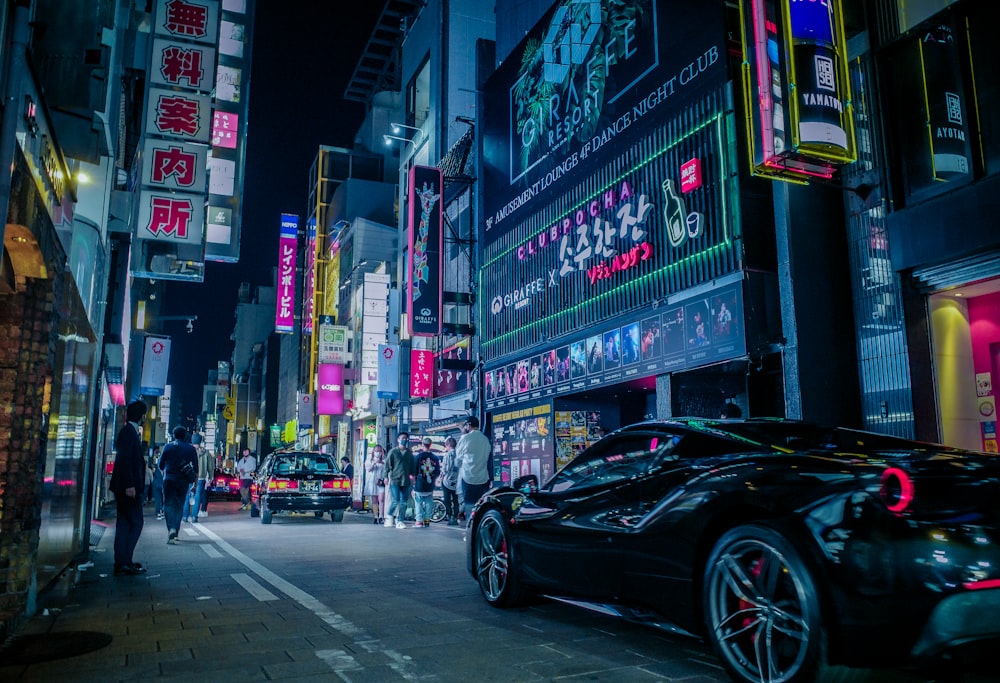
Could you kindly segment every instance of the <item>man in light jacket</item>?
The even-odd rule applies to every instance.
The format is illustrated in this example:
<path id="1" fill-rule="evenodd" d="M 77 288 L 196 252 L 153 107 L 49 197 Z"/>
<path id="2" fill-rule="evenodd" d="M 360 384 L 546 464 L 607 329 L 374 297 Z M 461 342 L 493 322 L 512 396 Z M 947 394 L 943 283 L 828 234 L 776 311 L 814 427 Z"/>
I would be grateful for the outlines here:
<path id="1" fill-rule="evenodd" d="M 461 522 L 467 518 L 473 506 L 490 487 L 489 459 L 492 448 L 490 441 L 479 429 L 479 419 L 475 416 L 470 416 L 462 426 L 462 435 L 456 447 L 456 458 L 459 469 L 459 493 L 462 503 Z"/>

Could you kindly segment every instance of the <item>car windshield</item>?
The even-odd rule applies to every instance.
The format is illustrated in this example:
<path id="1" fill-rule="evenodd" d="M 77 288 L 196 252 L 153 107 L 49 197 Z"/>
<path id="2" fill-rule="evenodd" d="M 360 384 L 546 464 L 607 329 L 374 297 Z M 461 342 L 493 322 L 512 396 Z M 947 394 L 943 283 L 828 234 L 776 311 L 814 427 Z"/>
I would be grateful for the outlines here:
<path id="1" fill-rule="evenodd" d="M 663 433 L 647 433 L 643 432 L 624 435 L 600 441 L 571 462 L 561 470 L 546 484 L 546 488 L 554 493 L 564 492 L 572 489 L 611 484 L 644 474 L 679 442 L 679 437 Z"/>
<path id="2" fill-rule="evenodd" d="M 338 471 L 331 457 L 322 454 L 308 453 L 280 455 L 275 460 L 273 471 L 274 475 L 311 474 L 334 473 Z"/>

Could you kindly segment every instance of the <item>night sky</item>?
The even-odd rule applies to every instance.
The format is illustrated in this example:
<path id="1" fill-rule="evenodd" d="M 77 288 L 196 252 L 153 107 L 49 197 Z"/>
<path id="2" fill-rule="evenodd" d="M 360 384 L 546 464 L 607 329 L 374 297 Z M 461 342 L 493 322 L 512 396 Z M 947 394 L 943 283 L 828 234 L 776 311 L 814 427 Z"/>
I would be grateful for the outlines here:
<path id="1" fill-rule="evenodd" d="M 240 282 L 249 282 L 252 288 L 270 285 L 276 261 L 280 213 L 307 214 L 309 168 L 321 144 L 350 148 L 365 111 L 363 104 L 342 101 L 342 95 L 384 3 L 378 0 L 351 3 L 337 2 L 284 2 L 257 0 L 249 94 L 249 111 L 240 260 L 237 264 L 207 263 L 204 283 L 167 283 L 166 315 L 197 315 L 193 333 L 185 333 L 183 321 L 164 328 L 172 340 L 169 376 L 174 402 L 182 403 L 181 419 L 199 414 L 208 371 L 216 367 L 219 360 L 231 360 L 234 314 Z"/>

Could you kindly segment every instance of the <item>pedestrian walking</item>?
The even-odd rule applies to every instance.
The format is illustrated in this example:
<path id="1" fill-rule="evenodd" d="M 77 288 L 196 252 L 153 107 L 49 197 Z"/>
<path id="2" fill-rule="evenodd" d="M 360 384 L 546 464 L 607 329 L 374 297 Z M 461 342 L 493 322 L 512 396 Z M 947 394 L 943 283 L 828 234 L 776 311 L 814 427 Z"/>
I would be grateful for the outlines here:
<path id="1" fill-rule="evenodd" d="M 153 474 L 152 493 L 154 504 L 154 509 L 157 519 L 161 521 L 164 517 L 163 498 L 163 473 L 158 464 L 161 450 L 159 446 L 153 446 L 152 465 Z"/>
<path id="2" fill-rule="evenodd" d="M 116 456 L 109 487 L 114 494 L 116 505 L 116 528 L 114 544 L 114 575 L 136 575 L 145 571 L 141 564 L 134 561 L 134 550 L 138 542 L 144 524 L 142 495 L 146 466 L 141 438 L 141 424 L 148 408 L 140 399 L 127 404 L 125 411 L 126 423 L 119 432 L 115 441 Z"/>
<path id="3" fill-rule="evenodd" d="M 470 416 L 462 426 L 462 435 L 456 446 L 456 456 L 459 468 L 459 490 L 462 503 L 461 521 L 467 518 L 473 506 L 488 489 L 490 484 L 489 459 L 492 448 L 489 440 L 479 429 L 479 419 L 475 416 Z"/>
<path id="4" fill-rule="evenodd" d="M 192 512 L 192 521 L 198 522 L 199 518 L 208 516 L 207 504 L 208 500 L 208 492 L 215 473 L 215 460 L 213 454 L 204 447 L 201 434 L 195 433 L 192 437 L 192 442 L 198 453 L 198 464 L 199 480 L 194 484 L 196 496 L 195 506 Z"/>
<path id="5" fill-rule="evenodd" d="M 382 446 L 376 444 L 366 462 L 365 467 L 366 472 L 363 493 L 369 498 L 369 502 L 373 515 L 373 524 L 384 524 L 386 483 L 386 467 L 384 450 Z"/>
<path id="6" fill-rule="evenodd" d="M 441 473 L 440 461 L 432 449 L 432 441 L 430 437 L 424 437 L 422 441 L 422 450 L 415 455 L 415 476 L 413 493 L 415 504 L 415 528 L 429 527 L 434 503 L 433 495 L 437 479 Z"/>
<path id="7" fill-rule="evenodd" d="M 448 437 L 445 441 L 445 453 L 441 465 L 441 483 L 445 508 L 449 526 L 458 526 L 459 507 L 458 492 L 457 494 L 459 471 L 455 450 L 458 441 L 453 437 Z"/>
<path id="8" fill-rule="evenodd" d="M 395 525 L 398 530 L 407 528 L 404 522 L 413 476 L 413 457 L 412 452 L 408 445 L 409 437 L 408 432 L 401 432 L 397 438 L 397 446 L 390 450 L 386 460 L 386 466 L 388 473 L 391 502 L 384 524 L 387 528 Z"/>
<path id="9" fill-rule="evenodd" d="M 253 475 L 256 469 L 257 465 L 256 459 L 248 448 L 244 448 L 242 452 L 242 456 L 237 465 L 237 474 L 240 481 L 240 485 L 241 505 L 240 510 L 247 510 L 250 506 L 249 492 Z"/>
<path id="10" fill-rule="evenodd" d="M 178 425 L 172 431 L 174 440 L 164 446 L 158 464 L 164 475 L 164 500 L 165 520 L 168 531 L 168 544 L 177 544 L 184 502 L 190 483 L 183 470 L 184 466 L 190 463 L 192 467 L 197 468 L 198 456 L 194 446 L 186 441 L 187 431 L 185 427 Z"/>

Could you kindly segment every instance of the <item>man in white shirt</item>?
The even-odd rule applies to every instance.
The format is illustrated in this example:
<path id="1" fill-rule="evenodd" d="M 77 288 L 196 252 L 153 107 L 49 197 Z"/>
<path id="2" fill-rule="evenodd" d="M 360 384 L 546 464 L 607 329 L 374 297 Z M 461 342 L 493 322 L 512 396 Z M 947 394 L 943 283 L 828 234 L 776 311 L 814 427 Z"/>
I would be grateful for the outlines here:
<path id="1" fill-rule="evenodd" d="M 237 465 L 237 473 L 240 480 L 241 505 L 240 510 L 244 510 L 249 509 L 250 505 L 249 492 L 253 475 L 257 465 L 255 457 L 251 453 L 249 448 L 244 448 L 242 457 Z"/>
<path id="2" fill-rule="evenodd" d="M 479 419 L 471 415 L 462 427 L 462 435 L 456 447 L 456 460 L 459 470 L 459 493 L 462 503 L 462 511 L 460 520 L 464 521 L 474 505 L 490 487 L 489 457 L 492 449 L 490 441 L 479 429 Z"/>

